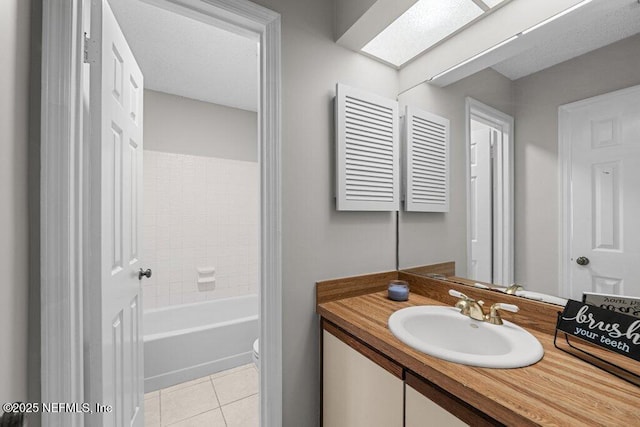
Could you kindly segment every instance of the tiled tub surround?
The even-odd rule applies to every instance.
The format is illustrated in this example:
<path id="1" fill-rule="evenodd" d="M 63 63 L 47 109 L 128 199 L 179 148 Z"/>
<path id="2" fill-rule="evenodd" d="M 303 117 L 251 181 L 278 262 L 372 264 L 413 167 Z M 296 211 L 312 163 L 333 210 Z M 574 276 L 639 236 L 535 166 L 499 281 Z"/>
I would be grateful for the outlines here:
<path id="1" fill-rule="evenodd" d="M 153 270 L 152 278 L 143 281 L 144 309 L 257 293 L 259 218 L 259 165 L 253 162 L 168 153 L 144 150 L 144 163 L 143 247 L 146 267 Z M 213 277 L 215 281 L 198 284 L 198 269 L 215 268 L 214 274 L 202 274 L 204 279 Z"/>

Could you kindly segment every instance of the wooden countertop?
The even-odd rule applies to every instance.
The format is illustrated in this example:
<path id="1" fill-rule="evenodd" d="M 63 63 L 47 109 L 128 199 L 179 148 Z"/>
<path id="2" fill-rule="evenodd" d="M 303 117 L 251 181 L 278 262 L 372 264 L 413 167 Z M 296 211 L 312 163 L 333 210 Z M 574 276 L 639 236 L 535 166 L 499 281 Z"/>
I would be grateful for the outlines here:
<path id="1" fill-rule="evenodd" d="M 425 354 L 411 348 L 394 337 L 387 326 L 388 317 L 398 309 L 416 305 L 445 305 L 437 300 L 412 292 L 407 302 L 395 302 L 388 299 L 384 290 L 325 302 L 319 301 L 317 311 L 322 317 L 363 341 L 377 351 L 504 424 L 512 426 L 597 426 L 640 426 L 640 388 L 626 382 L 555 348 L 552 335 L 532 328 L 526 327 L 543 345 L 545 354 L 541 361 L 529 367 L 513 369 L 489 369 L 472 367 L 449 362 Z M 524 325 L 514 318 L 515 323 Z"/>

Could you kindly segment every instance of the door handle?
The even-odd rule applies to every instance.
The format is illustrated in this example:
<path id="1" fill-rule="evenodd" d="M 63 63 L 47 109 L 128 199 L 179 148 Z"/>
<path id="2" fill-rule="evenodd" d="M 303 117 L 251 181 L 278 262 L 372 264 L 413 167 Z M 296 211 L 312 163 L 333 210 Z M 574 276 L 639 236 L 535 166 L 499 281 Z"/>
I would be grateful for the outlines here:
<path id="1" fill-rule="evenodd" d="M 590 260 L 586 257 L 581 256 L 576 259 L 577 264 L 582 265 L 580 266 L 585 266 L 589 264 Z"/>
<path id="2" fill-rule="evenodd" d="M 139 280 L 142 280 L 143 277 L 150 278 L 152 275 L 152 271 L 151 269 L 143 270 L 141 267 L 138 273 L 138 275 Z"/>

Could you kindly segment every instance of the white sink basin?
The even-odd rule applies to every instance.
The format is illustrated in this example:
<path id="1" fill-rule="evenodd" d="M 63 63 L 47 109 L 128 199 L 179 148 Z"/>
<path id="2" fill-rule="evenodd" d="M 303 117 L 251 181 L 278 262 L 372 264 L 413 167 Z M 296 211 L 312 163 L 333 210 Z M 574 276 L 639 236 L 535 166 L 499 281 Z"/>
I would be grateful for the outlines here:
<path id="1" fill-rule="evenodd" d="M 527 366 L 535 363 L 543 357 L 544 351 L 539 341 L 527 331 L 511 322 L 505 321 L 503 325 L 494 325 L 487 322 L 478 321 L 461 314 L 459 309 L 453 307 L 433 306 L 416 306 L 399 310 L 391 315 L 388 322 L 391 332 L 402 342 L 415 349 L 430 355 L 449 361 L 467 365 L 489 368 L 515 368 Z"/>

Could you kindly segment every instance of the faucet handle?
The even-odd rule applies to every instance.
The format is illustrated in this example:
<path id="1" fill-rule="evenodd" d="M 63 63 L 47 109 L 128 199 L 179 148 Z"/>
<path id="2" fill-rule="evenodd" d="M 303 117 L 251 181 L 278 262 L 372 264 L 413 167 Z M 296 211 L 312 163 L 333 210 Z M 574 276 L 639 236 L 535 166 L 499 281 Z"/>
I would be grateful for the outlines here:
<path id="1" fill-rule="evenodd" d="M 517 312 L 519 311 L 519 307 L 517 305 L 504 303 L 497 303 L 493 305 L 497 307 L 495 308 L 516 313 Z"/>
<path id="2" fill-rule="evenodd" d="M 504 291 L 505 293 L 513 295 L 516 295 L 517 292 L 524 290 L 524 287 L 515 283 L 506 288 Z"/>
<path id="3" fill-rule="evenodd" d="M 461 314 L 468 316 L 470 314 L 471 304 L 476 301 L 467 296 L 461 292 L 451 289 L 450 288 L 449 294 L 454 297 L 459 298 L 455 305 L 456 308 L 460 309 Z"/>
<path id="4" fill-rule="evenodd" d="M 452 296 L 458 298 L 460 298 L 467 301 L 475 301 L 474 299 L 470 298 L 461 292 L 457 291 L 453 289 L 451 289 L 447 292 Z"/>
<path id="5" fill-rule="evenodd" d="M 519 311 L 519 307 L 513 304 L 501 303 L 496 303 L 491 306 L 489 314 L 487 320 L 490 323 L 502 326 L 503 322 L 499 313 L 498 310 L 503 310 L 513 312 L 515 313 Z"/>

